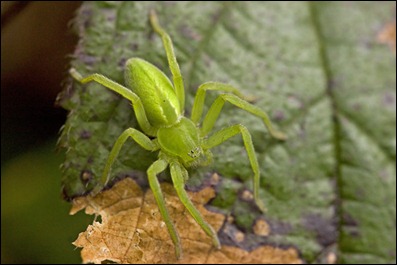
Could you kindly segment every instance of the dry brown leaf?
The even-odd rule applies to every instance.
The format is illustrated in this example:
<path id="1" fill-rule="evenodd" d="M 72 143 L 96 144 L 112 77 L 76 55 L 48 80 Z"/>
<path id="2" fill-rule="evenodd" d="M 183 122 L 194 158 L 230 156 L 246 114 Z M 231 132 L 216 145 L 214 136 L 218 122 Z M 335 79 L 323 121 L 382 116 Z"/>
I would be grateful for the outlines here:
<path id="1" fill-rule="evenodd" d="M 257 219 L 255 223 L 253 228 L 253 232 L 257 235 L 262 236 L 268 236 L 270 233 L 270 229 L 269 225 L 266 221 L 262 219 Z"/>
<path id="2" fill-rule="evenodd" d="M 387 44 L 394 53 L 396 53 L 396 21 L 394 21 L 386 24 L 379 33 L 377 37 L 377 40 L 381 43 Z"/>
<path id="3" fill-rule="evenodd" d="M 121 263 L 301 263 L 298 252 L 293 248 L 281 249 L 270 246 L 264 246 L 250 252 L 232 246 L 222 246 L 221 250 L 214 249 L 211 238 L 207 236 L 186 210 L 180 201 L 171 185 L 167 183 L 161 184 L 169 212 L 181 237 L 183 255 L 180 261 L 176 259 L 173 244 L 159 212 L 151 189 L 144 193 L 138 185 L 131 178 L 127 178 L 114 185 L 112 189 L 103 192 L 94 197 L 89 196 L 76 198 L 73 202 L 71 215 L 85 208 L 85 213 L 100 215 L 103 222 L 94 221 L 85 232 L 80 233 L 77 239 L 73 244 L 78 247 L 82 248 L 81 254 L 84 263 L 100 263 L 106 260 Z M 189 192 L 190 197 L 197 208 L 216 231 L 220 229 L 225 219 L 224 215 L 208 211 L 204 206 L 216 194 L 212 188 L 208 187 L 198 192 Z"/>

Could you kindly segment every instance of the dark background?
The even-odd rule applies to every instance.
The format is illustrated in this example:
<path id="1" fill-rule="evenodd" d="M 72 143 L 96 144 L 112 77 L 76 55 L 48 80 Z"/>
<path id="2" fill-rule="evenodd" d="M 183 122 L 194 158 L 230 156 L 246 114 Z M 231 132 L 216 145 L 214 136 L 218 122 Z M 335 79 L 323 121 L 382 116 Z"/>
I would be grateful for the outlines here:
<path id="1" fill-rule="evenodd" d="M 70 203 L 63 201 L 60 192 L 61 188 L 60 184 L 61 174 L 59 167 L 63 160 L 63 150 L 56 149 L 56 141 L 67 114 L 62 108 L 55 106 L 56 96 L 62 89 L 67 76 L 68 62 L 78 39 L 72 28 L 72 19 L 81 2 L 13 2 L 1 1 L 1 8 L 1 263 L 81 263 L 80 250 L 75 248 L 71 243 L 77 236 L 92 221 L 92 217 L 80 213 L 76 216 L 69 216 Z"/>

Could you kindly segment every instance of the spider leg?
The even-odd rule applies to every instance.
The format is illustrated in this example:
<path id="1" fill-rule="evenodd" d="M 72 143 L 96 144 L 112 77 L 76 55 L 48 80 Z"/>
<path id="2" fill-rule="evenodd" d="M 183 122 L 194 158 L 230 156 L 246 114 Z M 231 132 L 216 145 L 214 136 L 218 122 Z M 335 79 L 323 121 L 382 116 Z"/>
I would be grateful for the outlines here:
<path id="1" fill-rule="evenodd" d="M 247 97 L 242 94 L 238 89 L 230 85 L 222 83 L 214 82 L 207 82 L 201 85 L 200 85 L 198 89 L 197 90 L 192 110 L 191 116 L 191 120 L 196 124 L 200 121 L 203 110 L 204 103 L 205 99 L 206 90 L 221 91 L 232 93 L 241 98 L 249 101 L 254 99 L 251 97 Z"/>
<path id="2" fill-rule="evenodd" d="M 134 93 L 129 89 L 109 79 L 102 75 L 98 74 L 93 74 L 88 76 L 84 78 L 72 67 L 69 71 L 73 78 L 83 84 L 94 81 L 119 94 L 123 97 L 131 101 L 138 122 L 140 126 L 145 133 L 146 134 L 151 136 L 155 136 L 157 131 L 149 122 L 146 115 L 141 99 Z"/>
<path id="3" fill-rule="evenodd" d="M 175 253 L 178 259 L 182 256 L 182 250 L 179 236 L 171 219 L 167 209 L 166 208 L 165 201 L 161 189 L 159 182 L 156 176 L 167 168 L 168 164 L 164 159 L 160 159 L 156 161 L 148 168 L 147 173 L 150 187 L 153 193 L 155 199 L 157 203 L 162 217 L 166 225 L 171 238 L 174 244 L 175 248 Z"/>
<path id="4" fill-rule="evenodd" d="M 208 235 L 213 239 L 213 243 L 216 248 L 220 249 L 220 243 L 216 233 L 212 227 L 205 221 L 199 211 L 195 207 L 189 198 L 185 190 L 185 180 L 188 176 L 187 175 L 188 173 L 185 168 L 181 166 L 178 162 L 171 162 L 170 167 L 171 175 L 175 189 L 181 201 L 186 208 L 195 220 L 201 227 L 205 232 Z"/>
<path id="5" fill-rule="evenodd" d="M 239 133 L 241 134 L 250 163 L 254 173 L 253 183 L 254 197 L 256 204 L 264 213 L 266 210 L 262 202 L 259 198 L 260 174 L 259 166 L 250 134 L 246 127 L 240 124 L 237 124 L 223 129 L 217 132 L 207 139 L 205 139 L 203 145 L 203 149 L 210 149 L 224 142 L 228 139 L 234 136 Z"/>
<path id="6" fill-rule="evenodd" d="M 210 108 L 203 122 L 201 129 L 201 136 L 207 135 L 213 128 L 214 124 L 218 117 L 225 102 L 227 101 L 236 106 L 242 109 L 251 113 L 252 114 L 261 118 L 272 136 L 280 140 L 284 140 L 288 137 L 284 133 L 274 130 L 272 126 L 271 122 L 267 114 L 259 108 L 251 104 L 235 95 L 231 94 L 221 94 L 215 101 Z"/>
<path id="7" fill-rule="evenodd" d="M 152 141 L 145 135 L 141 132 L 133 128 L 129 128 L 124 131 L 118 138 L 115 143 L 109 155 L 101 178 L 101 182 L 106 185 L 109 179 L 110 175 L 110 171 L 113 164 L 126 140 L 130 137 L 143 148 L 149 151 L 154 151 L 159 149 L 158 145 L 153 141 Z"/>
<path id="8" fill-rule="evenodd" d="M 170 37 L 164 29 L 159 25 L 158 21 L 157 16 L 154 10 L 151 10 L 150 15 L 150 21 L 153 28 L 161 37 L 166 53 L 169 66 L 171 72 L 173 77 L 173 81 L 177 98 L 178 98 L 182 112 L 183 112 L 184 108 L 185 100 L 185 94 L 183 80 L 177 60 L 175 55 L 172 41 Z"/>

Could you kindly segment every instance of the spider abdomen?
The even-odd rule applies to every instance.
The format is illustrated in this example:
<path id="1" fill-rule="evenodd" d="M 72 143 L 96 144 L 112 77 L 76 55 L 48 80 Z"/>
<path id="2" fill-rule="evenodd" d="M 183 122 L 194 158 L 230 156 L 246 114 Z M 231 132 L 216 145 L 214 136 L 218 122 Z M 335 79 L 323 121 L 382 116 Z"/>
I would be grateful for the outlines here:
<path id="1" fill-rule="evenodd" d="M 176 123 L 180 118 L 182 111 L 177 97 L 171 82 L 165 74 L 152 64 L 139 58 L 131 58 L 126 63 L 125 78 L 127 86 L 140 97 L 148 119 L 152 126 L 159 128 L 162 127 L 166 127 Z"/>

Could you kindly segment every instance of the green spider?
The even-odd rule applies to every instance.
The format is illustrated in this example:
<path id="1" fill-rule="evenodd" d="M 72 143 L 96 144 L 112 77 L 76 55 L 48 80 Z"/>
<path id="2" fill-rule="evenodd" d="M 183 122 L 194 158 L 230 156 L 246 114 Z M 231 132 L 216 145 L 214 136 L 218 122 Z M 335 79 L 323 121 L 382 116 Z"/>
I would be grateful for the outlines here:
<path id="1" fill-rule="evenodd" d="M 84 78 L 74 69 L 69 70 L 72 77 L 83 84 L 93 81 L 102 85 L 131 101 L 139 125 L 143 132 L 133 128 L 128 128 L 119 136 L 112 149 L 107 160 L 100 182 L 105 186 L 109 180 L 111 168 L 114 162 L 126 140 L 130 137 L 143 148 L 151 152 L 158 151 L 158 158 L 147 170 L 149 184 L 175 247 L 176 255 L 179 259 L 182 253 L 180 238 L 168 213 L 158 180 L 156 176 L 169 166 L 174 187 L 181 201 L 195 220 L 212 239 L 215 247 L 220 248 L 220 243 L 216 232 L 203 218 L 199 211 L 195 208 L 184 188 L 185 182 L 189 177 L 186 168 L 194 166 L 202 166 L 210 163 L 211 153 L 210 149 L 222 143 L 236 134 L 241 134 L 254 175 L 253 179 L 254 199 L 259 208 L 264 211 L 264 206 L 259 198 L 259 190 L 260 172 L 250 133 L 241 123 L 223 129 L 207 137 L 219 115 L 223 106 L 226 101 L 252 114 L 261 118 L 272 136 L 283 141 L 287 137 L 282 133 L 274 130 L 266 113 L 257 107 L 247 102 L 242 94 L 235 88 L 227 84 L 212 82 L 208 82 L 199 86 L 194 102 L 190 119 L 184 116 L 185 93 L 183 81 L 173 48 L 171 38 L 159 25 L 156 14 L 153 10 L 150 14 L 150 21 L 154 31 L 161 35 L 173 79 L 173 84 L 163 72 L 149 62 L 138 58 L 132 58 L 126 61 L 125 81 L 129 89 L 97 73 L 88 76 Z M 228 93 L 219 95 L 210 108 L 202 123 L 201 127 L 198 126 L 202 114 L 206 90 L 224 91 Z"/>

